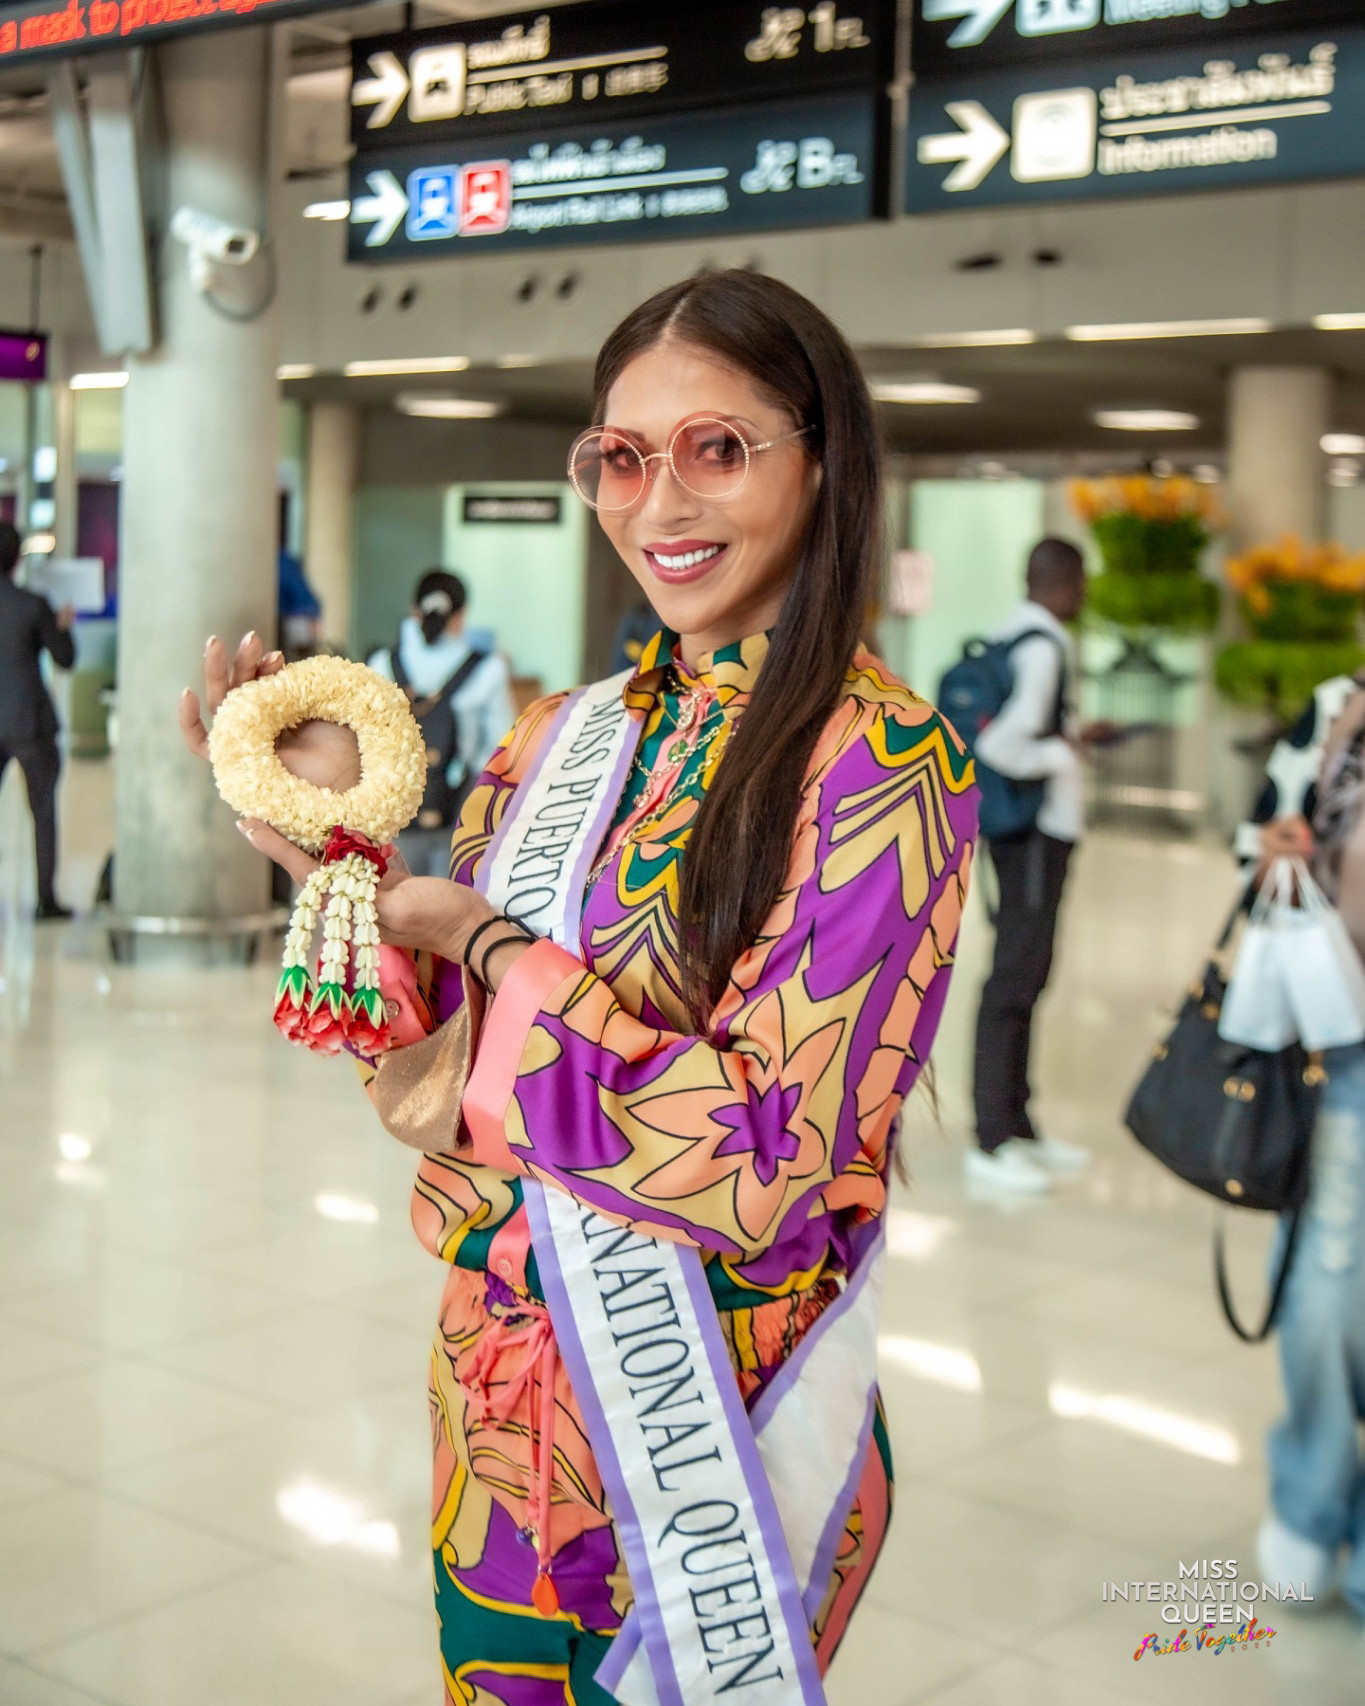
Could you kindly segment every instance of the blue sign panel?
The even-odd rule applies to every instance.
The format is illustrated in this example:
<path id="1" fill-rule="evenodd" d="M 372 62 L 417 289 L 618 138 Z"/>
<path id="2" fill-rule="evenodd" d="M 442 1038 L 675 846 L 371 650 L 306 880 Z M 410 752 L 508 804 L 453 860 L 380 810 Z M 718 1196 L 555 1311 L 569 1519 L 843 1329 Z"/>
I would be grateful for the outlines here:
<path id="1" fill-rule="evenodd" d="M 1261 185 L 1365 173 L 1365 29 L 1256 38 L 1166 52 L 985 70 L 960 78 L 936 78 L 917 87 L 911 101 L 905 207 L 914 212 Z"/>
<path id="2" fill-rule="evenodd" d="M 572 126 L 561 131 L 480 135 L 460 143 L 369 152 L 351 161 L 348 260 L 408 260 L 567 244 L 622 242 L 837 224 L 868 219 L 884 211 L 886 166 L 880 96 L 847 94 L 740 109 L 682 115 L 632 125 Z"/>

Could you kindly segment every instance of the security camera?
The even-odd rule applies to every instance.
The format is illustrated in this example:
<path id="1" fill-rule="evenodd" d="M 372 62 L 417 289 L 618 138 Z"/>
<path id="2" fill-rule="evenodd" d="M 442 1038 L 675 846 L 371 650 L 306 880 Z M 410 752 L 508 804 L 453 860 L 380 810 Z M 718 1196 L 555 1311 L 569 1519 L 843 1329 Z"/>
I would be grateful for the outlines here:
<path id="1" fill-rule="evenodd" d="M 211 286 L 214 264 L 242 266 L 250 262 L 258 252 L 261 240 L 259 232 L 234 226 L 196 208 L 183 206 L 175 211 L 170 224 L 170 233 L 188 249 L 191 273 L 197 288 L 203 293 Z"/>

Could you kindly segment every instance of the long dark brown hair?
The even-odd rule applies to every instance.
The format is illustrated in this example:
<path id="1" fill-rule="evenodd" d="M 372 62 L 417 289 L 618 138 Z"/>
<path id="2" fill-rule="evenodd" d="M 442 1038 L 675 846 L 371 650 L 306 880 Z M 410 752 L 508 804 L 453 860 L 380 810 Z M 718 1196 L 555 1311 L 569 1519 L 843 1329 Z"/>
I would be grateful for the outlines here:
<path id="1" fill-rule="evenodd" d="M 775 278 L 736 269 L 702 275 L 664 289 L 633 311 L 605 341 L 598 359 L 594 381 L 596 419 L 601 422 L 608 392 L 628 363 L 667 337 L 694 346 L 747 375 L 765 397 L 810 431 L 802 443 L 822 467 L 822 479 L 757 684 L 700 810 L 681 868 L 679 922 L 683 996 L 697 1034 L 706 1034 L 735 962 L 758 936 L 784 885 L 801 786 L 815 742 L 838 701 L 874 595 L 883 544 L 883 510 L 878 430 L 869 393 L 852 350 L 831 320 L 798 292 Z"/>

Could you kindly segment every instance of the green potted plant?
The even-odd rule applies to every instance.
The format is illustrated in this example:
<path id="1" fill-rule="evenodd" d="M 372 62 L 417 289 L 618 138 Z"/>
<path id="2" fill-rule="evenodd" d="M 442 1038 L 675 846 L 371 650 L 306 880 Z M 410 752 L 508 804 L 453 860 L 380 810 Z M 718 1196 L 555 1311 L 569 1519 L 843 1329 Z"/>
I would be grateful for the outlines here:
<path id="1" fill-rule="evenodd" d="M 1317 684 L 1335 675 L 1354 673 L 1365 661 L 1365 649 L 1359 644 L 1359 620 L 1365 585 L 1365 554 L 1352 557 L 1339 543 L 1310 546 L 1290 535 L 1274 544 L 1262 545 L 1228 561 L 1225 572 L 1252 638 L 1229 644 L 1219 652 L 1214 668 L 1218 690 L 1234 705 L 1269 710 L 1284 724 L 1300 715 Z"/>
<path id="2" fill-rule="evenodd" d="M 1101 556 L 1102 572 L 1089 581 L 1088 608 L 1091 616 L 1126 630 L 1159 629 L 1177 633 L 1209 632 L 1217 622 L 1219 595 L 1217 586 L 1199 574 L 1199 560 L 1219 522 L 1212 490 L 1188 478 L 1135 475 L 1071 482 L 1070 497 L 1077 514 L 1087 522 Z"/>

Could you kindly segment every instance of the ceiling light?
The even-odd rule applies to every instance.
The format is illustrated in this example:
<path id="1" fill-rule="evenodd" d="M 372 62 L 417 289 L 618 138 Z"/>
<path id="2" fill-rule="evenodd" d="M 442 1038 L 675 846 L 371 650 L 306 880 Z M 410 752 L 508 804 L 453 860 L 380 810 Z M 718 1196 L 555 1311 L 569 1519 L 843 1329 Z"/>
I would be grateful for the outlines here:
<path id="1" fill-rule="evenodd" d="M 1229 1430 L 1199 1421 L 1120 1394 L 1095 1394 L 1055 1383 L 1049 1387 L 1049 1408 L 1059 1417 L 1097 1421 L 1197 1457 L 1227 1465 L 1238 1464 L 1241 1456 L 1238 1440 Z"/>
<path id="2" fill-rule="evenodd" d="M 1352 461 L 1340 461 L 1329 464 L 1326 474 L 1327 483 L 1334 488 L 1343 489 L 1353 487 L 1359 483 L 1361 470 L 1359 463 Z"/>
<path id="3" fill-rule="evenodd" d="M 541 358 L 535 355 L 523 354 L 507 354 L 497 358 L 495 364 L 498 368 L 508 370 L 533 368 L 541 364 Z"/>
<path id="4" fill-rule="evenodd" d="M 110 370 L 78 373 L 71 376 L 68 382 L 69 387 L 73 390 L 121 389 L 127 385 L 129 376 L 126 371 Z"/>
<path id="5" fill-rule="evenodd" d="M 1200 424 L 1197 416 L 1181 411 L 1153 408 L 1139 409 L 1096 410 L 1092 418 L 1098 426 L 1112 430 L 1139 432 L 1165 432 L 1193 430 Z"/>
<path id="6" fill-rule="evenodd" d="M 287 363 L 277 366 L 276 375 L 278 381 L 311 379 L 316 373 L 317 369 L 315 365 L 308 363 Z"/>
<path id="7" fill-rule="evenodd" d="M 343 371 L 347 377 L 393 376 L 464 371 L 470 365 L 468 356 L 353 361 L 345 364 Z"/>
<path id="8" fill-rule="evenodd" d="M 90 1139 L 82 1135 L 71 1133 L 64 1133 L 59 1136 L 58 1143 L 59 1152 L 64 1161 L 72 1163 L 88 1160 L 93 1152 L 93 1145 Z"/>
<path id="9" fill-rule="evenodd" d="M 1346 433 L 1326 433 L 1320 439 L 1320 449 L 1329 456 L 1348 456 L 1365 455 L 1365 436 Z"/>
<path id="10" fill-rule="evenodd" d="M 350 201 L 346 199 L 316 201 L 308 204 L 303 208 L 303 218 L 328 222 L 340 222 L 348 219 L 350 210 Z"/>
<path id="11" fill-rule="evenodd" d="M 1316 329 L 1329 331 L 1346 330 L 1365 330 L 1365 313 L 1338 313 L 1313 316 L 1312 324 Z"/>
<path id="12" fill-rule="evenodd" d="M 1002 329 L 924 334 L 910 340 L 911 346 L 938 348 L 973 348 L 1031 344 L 1036 341 L 1037 333 L 1023 328 Z"/>
<path id="13" fill-rule="evenodd" d="M 1108 341 L 1206 336 L 1262 334 L 1272 330 L 1271 321 L 1258 318 L 1231 318 L 1223 319 L 1078 325 L 1066 328 L 1065 336 L 1076 341 Z"/>
<path id="14" fill-rule="evenodd" d="M 981 392 L 973 387 L 933 381 L 916 381 L 896 382 L 873 382 L 870 388 L 872 396 L 879 402 L 912 405 L 973 404 L 981 401 Z"/>
<path id="15" fill-rule="evenodd" d="M 450 396 L 405 395 L 397 398 L 396 409 L 409 417 L 448 420 L 492 418 L 502 413 L 506 405 L 499 401 Z"/>

